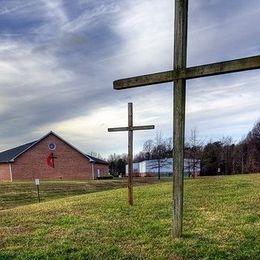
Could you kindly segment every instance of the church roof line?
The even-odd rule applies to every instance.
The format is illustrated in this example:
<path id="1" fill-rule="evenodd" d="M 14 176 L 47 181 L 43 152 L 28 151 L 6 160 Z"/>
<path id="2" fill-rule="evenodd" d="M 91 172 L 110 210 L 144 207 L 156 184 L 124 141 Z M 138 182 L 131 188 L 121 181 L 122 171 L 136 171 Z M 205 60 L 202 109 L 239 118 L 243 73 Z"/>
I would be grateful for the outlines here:
<path id="1" fill-rule="evenodd" d="M 51 131 L 39 139 L 35 141 L 28 143 L 9 149 L 2 152 L 0 152 L 0 163 L 10 163 L 14 162 L 15 159 L 21 155 L 34 146 L 42 140 L 51 134 L 52 134 L 68 145 L 75 150 L 81 154 L 88 159 L 91 163 L 108 164 L 107 162 L 98 158 L 85 154 L 69 143 L 52 131 Z"/>
<path id="2" fill-rule="evenodd" d="M 28 143 L 9 149 L 4 151 L 0 153 L 0 162 L 13 162 L 15 157 L 16 157 L 20 154 L 24 152 L 29 148 L 34 145 L 37 141 L 33 141 L 33 142 Z"/>

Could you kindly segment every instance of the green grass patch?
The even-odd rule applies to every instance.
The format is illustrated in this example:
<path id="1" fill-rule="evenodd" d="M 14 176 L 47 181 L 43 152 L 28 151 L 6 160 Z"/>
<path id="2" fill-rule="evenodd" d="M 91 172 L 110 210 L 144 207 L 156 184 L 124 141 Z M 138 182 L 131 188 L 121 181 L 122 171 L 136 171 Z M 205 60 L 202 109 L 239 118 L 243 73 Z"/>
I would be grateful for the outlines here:
<path id="1" fill-rule="evenodd" d="M 134 207 L 127 206 L 127 189 L 120 189 L 64 198 L 38 204 L 23 206 L 0 211 L 0 259 L 259 259 L 260 253 L 260 194 L 260 174 L 213 177 L 185 180 L 184 229 L 183 238 L 174 240 L 171 236 L 172 216 L 172 182 L 165 182 L 152 185 L 134 187 Z"/>
<path id="2" fill-rule="evenodd" d="M 72 181 L 40 181 L 40 198 L 42 202 L 48 201 L 60 198 L 73 196 L 114 189 L 120 188 L 127 187 L 127 178 L 116 178 L 118 179 L 102 180 Z M 8 209 L 23 205 L 26 205 L 38 202 L 37 190 L 34 181 L 29 182 L 0 182 L 0 210 Z M 158 178 L 134 178 L 134 185 L 142 185 L 154 183 L 158 183 Z M 164 178 L 160 181 L 162 182 L 171 180 L 169 178 Z"/>

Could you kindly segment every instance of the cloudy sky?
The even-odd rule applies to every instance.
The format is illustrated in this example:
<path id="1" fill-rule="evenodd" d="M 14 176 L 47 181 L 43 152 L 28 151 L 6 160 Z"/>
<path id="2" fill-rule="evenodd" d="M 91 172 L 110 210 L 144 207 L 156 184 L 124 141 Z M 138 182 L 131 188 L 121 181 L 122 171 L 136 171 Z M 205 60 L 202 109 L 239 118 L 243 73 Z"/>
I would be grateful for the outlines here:
<path id="1" fill-rule="evenodd" d="M 166 138 L 172 136 L 172 84 L 166 84 L 120 91 L 113 90 L 112 83 L 116 79 L 172 69 L 173 25 L 174 4 L 172 0 L 72 0 L 0 0 L 0 141 L 0 151 L 40 138 L 43 135 L 52 130 L 83 151 L 99 153 L 104 156 L 113 153 L 123 153 L 127 151 L 127 133 L 107 133 L 107 127 L 127 126 L 127 102 L 134 102 L 134 125 L 155 124 L 157 130 L 135 132 L 135 151 L 139 152 L 144 141 L 155 136 L 156 131 L 161 131 Z M 227 136 L 232 136 L 234 140 L 240 140 L 253 126 L 260 117 L 260 70 L 193 80 L 187 82 L 186 131 L 188 137 L 191 129 L 196 128 L 200 137 L 215 140 Z M 188 66 L 196 65 L 256 55 L 260 54 L 260 0 L 189 0 Z"/>

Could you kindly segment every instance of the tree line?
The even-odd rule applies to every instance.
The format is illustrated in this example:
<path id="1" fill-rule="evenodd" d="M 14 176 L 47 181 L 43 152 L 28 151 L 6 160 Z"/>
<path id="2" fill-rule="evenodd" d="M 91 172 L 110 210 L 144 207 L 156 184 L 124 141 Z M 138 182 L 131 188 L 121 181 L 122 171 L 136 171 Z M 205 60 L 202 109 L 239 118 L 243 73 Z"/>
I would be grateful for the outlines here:
<path id="1" fill-rule="evenodd" d="M 200 148 L 201 158 L 202 175 L 229 174 L 249 173 L 253 173 L 260 172 L 260 121 L 258 121 L 244 139 L 237 143 L 233 142 L 231 137 L 222 138 L 222 140 L 208 143 L 204 146 Z"/>
<path id="2" fill-rule="evenodd" d="M 198 138 L 198 134 L 196 129 L 191 130 L 190 136 L 186 138 L 185 149 L 185 158 L 191 159 L 190 172 L 194 170 L 195 165 L 200 161 L 201 170 L 200 175 L 207 175 L 235 174 L 246 173 L 251 173 L 260 172 L 260 121 L 258 121 L 245 137 L 240 142 L 234 142 L 232 137 L 224 137 L 220 140 L 216 141 L 206 141 Z M 165 158 L 171 158 L 173 153 L 172 138 L 163 138 L 161 133 L 157 133 L 154 139 L 147 140 L 143 145 L 143 150 L 135 155 L 134 162 L 139 162 L 145 160 L 155 160 L 159 169 L 158 176 L 160 178 L 160 167 L 163 167 L 166 162 Z M 127 154 L 119 155 L 114 154 L 109 156 L 108 160 L 111 174 L 116 175 L 125 175 L 125 166 L 127 163 Z"/>

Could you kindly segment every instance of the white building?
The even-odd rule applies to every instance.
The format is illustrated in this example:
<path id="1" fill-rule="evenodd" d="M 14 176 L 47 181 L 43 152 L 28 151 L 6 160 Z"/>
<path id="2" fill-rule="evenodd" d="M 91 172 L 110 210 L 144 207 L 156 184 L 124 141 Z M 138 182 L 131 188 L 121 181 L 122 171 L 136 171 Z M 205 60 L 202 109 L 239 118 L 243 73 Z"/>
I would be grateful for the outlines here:
<path id="1" fill-rule="evenodd" d="M 133 163 L 133 175 L 136 176 L 158 176 L 160 172 L 161 177 L 162 176 L 171 176 L 173 172 L 173 159 L 171 158 L 164 158 L 166 159 L 162 159 L 158 160 L 156 159 L 151 160 L 147 160 L 137 163 Z M 186 159 L 184 159 L 184 175 L 187 176 L 196 175 L 200 175 L 200 160 Z M 126 165 L 126 176 L 128 176 L 128 165 Z"/>

